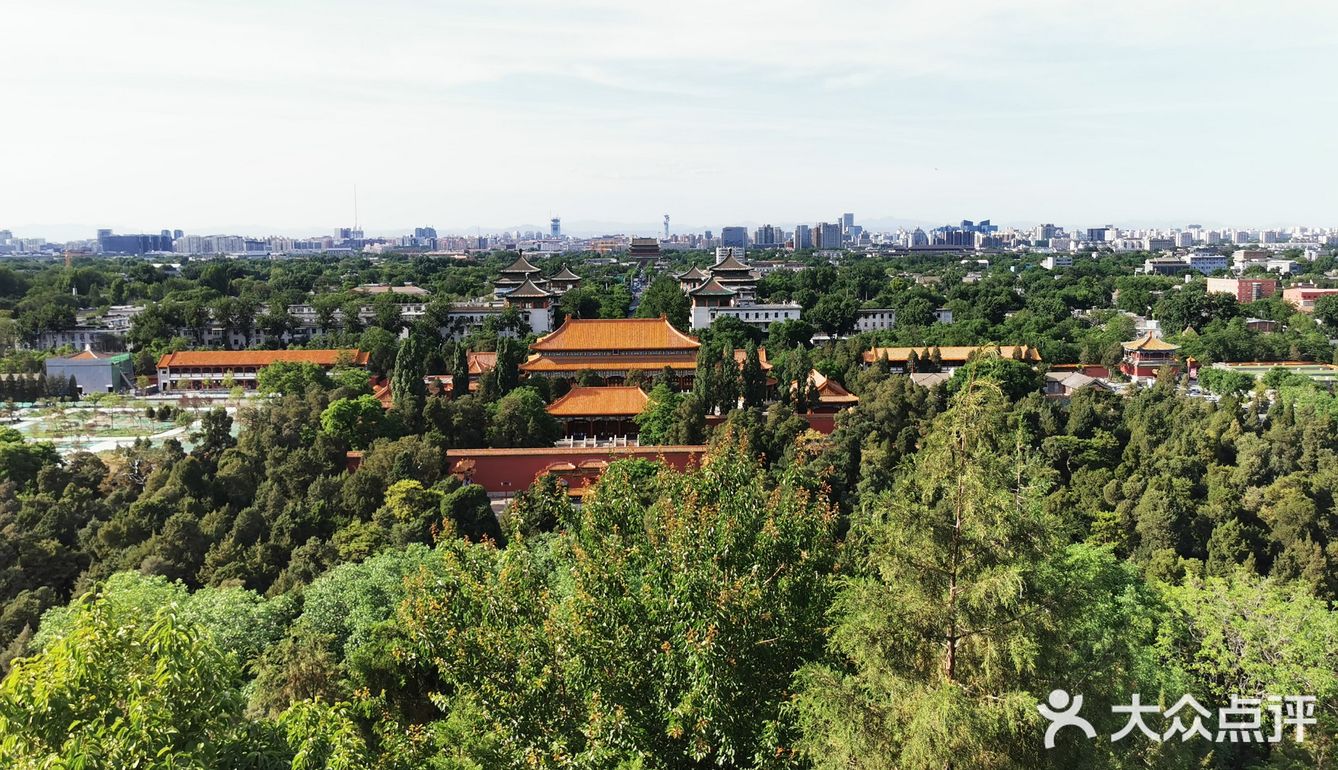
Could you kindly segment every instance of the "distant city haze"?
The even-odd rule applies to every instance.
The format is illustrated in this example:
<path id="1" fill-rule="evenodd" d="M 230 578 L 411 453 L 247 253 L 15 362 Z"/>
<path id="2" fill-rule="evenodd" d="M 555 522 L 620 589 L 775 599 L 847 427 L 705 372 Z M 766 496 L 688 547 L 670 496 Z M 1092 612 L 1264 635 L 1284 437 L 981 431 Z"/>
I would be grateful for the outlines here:
<path id="1" fill-rule="evenodd" d="M 1338 5 L 1326 2 L 1143 0 L 1098 4 L 1054 0 L 865 2 L 671 2 L 256 2 L 17 0 L 0 12 L 0 229 L 58 240 L 93 237 L 98 227 L 124 232 L 184 231 L 303 236 L 357 223 L 369 234 L 395 234 L 426 224 L 452 233 L 546 228 L 550 216 L 561 216 L 567 233 L 660 232 L 665 212 L 675 232 L 744 224 L 832 221 L 844 211 L 856 211 L 865 227 L 938 224 L 968 218 L 1011 224 L 1280 227 L 1338 225 L 1337 89 Z"/>

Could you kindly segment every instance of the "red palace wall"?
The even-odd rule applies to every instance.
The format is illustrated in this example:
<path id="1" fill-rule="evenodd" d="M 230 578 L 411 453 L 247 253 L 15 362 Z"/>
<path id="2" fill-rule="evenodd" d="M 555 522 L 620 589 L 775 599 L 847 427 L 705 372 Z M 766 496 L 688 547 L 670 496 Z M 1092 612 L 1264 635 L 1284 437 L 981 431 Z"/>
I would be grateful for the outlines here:
<path id="1" fill-rule="evenodd" d="M 555 463 L 569 463 L 578 466 L 587 461 L 611 462 L 624 459 L 637 458 L 663 462 L 680 471 L 697 464 L 705 453 L 706 446 L 683 446 L 608 447 L 600 448 L 569 448 L 565 447 L 512 449 L 464 449 L 447 451 L 448 468 L 454 473 L 463 461 L 472 461 L 472 467 L 460 468 L 471 481 L 484 487 L 490 494 L 509 496 L 528 488 L 544 470 Z"/>

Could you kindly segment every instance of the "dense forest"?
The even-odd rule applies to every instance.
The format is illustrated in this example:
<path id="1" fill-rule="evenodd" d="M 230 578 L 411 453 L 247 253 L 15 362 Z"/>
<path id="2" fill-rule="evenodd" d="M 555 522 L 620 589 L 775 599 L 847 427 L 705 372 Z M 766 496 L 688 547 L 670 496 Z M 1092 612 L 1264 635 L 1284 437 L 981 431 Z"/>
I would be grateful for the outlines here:
<path id="1" fill-rule="evenodd" d="M 644 461 L 615 462 L 579 509 L 549 476 L 518 497 L 499 523 L 480 488 L 455 480 L 431 432 L 374 438 L 358 471 L 344 472 L 345 439 L 322 424 L 338 387 L 317 383 L 243 411 L 236 440 L 222 411 L 206 421 L 191 453 L 174 444 L 60 458 L 46 446 L 0 436 L 0 586 L 5 604 L 0 626 L 8 672 L 0 688 L 0 759 L 6 767 L 820 767 L 1322 767 L 1331 762 L 1338 690 L 1338 570 L 1338 428 L 1334 395 L 1298 383 L 1209 402 L 1186 397 L 1169 379 L 1128 398 L 1084 390 L 1063 406 L 1032 392 L 1008 394 L 1008 366 L 982 364 L 934 391 L 871 366 L 849 382 L 863 398 L 827 437 L 808 432 L 786 404 L 735 411 L 715 433 L 707 460 L 684 474 Z M 1187 692 L 1213 708 L 1235 695 L 1316 695 L 1320 707 L 1305 743 L 1107 740 L 1121 726 L 1108 709 L 1135 694 L 1165 707 Z M 1085 714 L 1104 735 L 1090 741 L 1071 731 L 1046 751 L 1036 705 L 1054 688 L 1086 694 Z"/>
<path id="2" fill-rule="evenodd" d="M 66 454 L 0 427 L 0 766 L 19 768 L 1088 768 L 1330 768 L 1338 719 L 1338 395 L 1280 369 L 1260 380 L 1227 371 L 1200 378 L 1220 399 L 1195 398 L 1172 376 L 1125 396 L 1089 388 L 1062 402 L 1044 397 L 1040 372 L 1017 360 L 982 356 L 932 390 L 859 357 L 871 344 L 1035 344 L 1048 361 L 1110 362 L 1134 330 L 1127 312 L 1154 315 L 1199 360 L 1333 360 L 1327 305 L 1310 318 L 1273 299 L 1243 305 L 1189 281 L 1129 274 L 1141 255 L 1107 255 L 1055 273 L 1035 268 L 1034 257 L 1001 255 L 972 283 L 958 257 L 858 258 L 765 275 L 758 294 L 803 305 L 805 318 L 761 331 L 727 319 L 702 332 L 696 380 L 682 393 L 663 375 L 646 375 L 650 404 L 638 419 L 644 443 L 710 443 L 704 461 L 682 473 L 643 459 L 613 463 L 580 507 L 547 475 L 495 516 L 485 491 L 450 474 L 445 449 L 551 445 L 561 430 L 543 408 L 566 386 L 519 376 L 526 340 L 509 337 L 506 318 L 453 342 L 432 315 L 406 330 L 390 294 L 366 328 L 329 327 L 313 345 L 357 345 L 371 354 L 371 373 L 391 377 L 393 406 L 383 410 L 361 369 L 276 364 L 261 372 L 262 397 L 204 413 L 188 442 L 141 443 L 104 454 Z M 265 308 L 296 300 L 338 309 L 359 283 L 412 281 L 433 291 L 429 306 L 480 295 L 510 254 L 458 266 L 427 259 L 187 262 L 177 276 L 141 262 L 93 259 L 72 268 L 21 262 L 0 269 L 0 335 L 9 343 L 73 323 L 76 308 L 144 303 L 130 332 L 140 372 L 161 352 L 194 346 L 190 329 L 218 317 L 239 328 L 287 323 Z M 1134 694 L 1164 711 L 1188 694 L 1214 712 L 1235 697 L 1314 696 L 1318 705 L 1304 742 L 1186 740 L 1159 714 L 1146 719 L 1161 740 L 1139 732 L 1113 742 Z M 667 275 L 638 277 L 626 266 L 577 266 L 587 283 L 562 297 L 560 313 L 577 317 L 660 316 L 686 326 L 687 299 Z M 861 398 L 826 436 L 807 429 L 809 369 L 829 375 Z M 1039 706 L 1054 689 L 1082 695 L 1097 737 L 1063 729 L 1049 750 Z M 476 391 L 428 389 L 423 375 L 445 372 L 466 383 L 466 351 L 498 352 Z M 860 305 L 896 308 L 896 328 L 813 344 L 814 334 L 846 335 Z M 0 367 L 30 388 L 45 352 L 14 349 Z M 1248 329 L 1245 317 L 1283 321 L 1276 333 Z M 953 324 L 932 323 L 937 307 L 953 310 Z M 1263 733 L 1284 726 L 1265 708 Z M 1333 259 L 1306 266 L 1319 279 Z"/>

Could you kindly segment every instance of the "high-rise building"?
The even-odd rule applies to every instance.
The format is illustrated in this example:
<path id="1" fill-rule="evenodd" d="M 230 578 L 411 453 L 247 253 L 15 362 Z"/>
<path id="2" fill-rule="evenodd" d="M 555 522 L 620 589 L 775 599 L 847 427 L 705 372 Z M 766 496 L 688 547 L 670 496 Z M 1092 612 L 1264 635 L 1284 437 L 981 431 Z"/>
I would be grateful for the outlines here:
<path id="1" fill-rule="evenodd" d="M 840 223 L 820 222 L 813 227 L 814 247 L 821 250 L 839 249 L 842 244 L 843 235 Z"/>
<path id="2" fill-rule="evenodd" d="M 114 254 L 137 255 L 153 252 L 169 252 L 173 250 L 172 239 L 169 232 L 164 231 L 165 234 L 140 234 L 114 235 L 110 229 L 98 230 L 99 235 L 98 240 L 100 251 L 105 254 Z"/>
<path id="3" fill-rule="evenodd" d="M 762 247 L 775 247 L 781 245 L 784 241 L 783 232 L 778 228 L 772 225 L 768 224 L 755 229 L 753 241 L 755 246 Z"/>
<path id="4" fill-rule="evenodd" d="M 554 217 L 550 219 L 550 238 L 557 239 L 561 237 L 561 222 L 560 217 Z"/>
<path id="5" fill-rule="evenodd" d="M 847 212 L 842 214 L 841 219 L 841 226 L 843 233 L 850 233 L 852 228 L 854 225 L 854 213 Z"/>
<path id="6" fill-rule="evenodd" d="M 722 228 L 720 242 L 721 247 L 731 247 L 743 249 L 747 247 L 748 239 L 746 228 L 741 226 L 727 226 Z"/>
<path id="7" fill-rule="evenodd" d="M 663 216 L 663 222 L 664 228 L 663 237 L 667 242 L 670 238 L 670 215 L 666 213 Z"/>
<path id="8" fill-rule="evenodd" d="M 804 224 L 800 224 L 795 227 L 793 243 L 796 250 L 813 248 L 813 243 L 812 228 L 808 225 Z"/>
<path id="9" fill-rule="evenodd" d="M 427 226 L 429 227 L 417 227 L 414 231 L 414 238 L 418 240 L 435 239 L 437 238 L 437 232 L 434 227 Z"/>
<path id="10" fill-rule="evenodd" d="M 174 229 L 172 236 L 174 240 L 180 238 L 184 236 L 184 231 L 180 229 Z"/>

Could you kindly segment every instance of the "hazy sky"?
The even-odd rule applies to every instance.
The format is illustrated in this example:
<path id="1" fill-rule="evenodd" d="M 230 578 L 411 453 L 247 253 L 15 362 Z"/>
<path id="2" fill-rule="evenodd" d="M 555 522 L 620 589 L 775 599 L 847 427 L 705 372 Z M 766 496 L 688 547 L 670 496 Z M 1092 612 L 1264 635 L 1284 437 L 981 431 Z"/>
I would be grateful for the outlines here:
<path id="1" fill-rule="evenodd" d="M 275 231 L 325 230 L 351 221 L 353 184 L 357 184 L 362 226 L 377 231 L 426 224 L 455 229 L 539 223 L 555 212 L 568 221 L 656 222 L 667 211 L 681 225 L 813 221 L 853 210 L 859 219 L 898 217 L 937 221 L 991 217 L 997 222 L 1338 224 L 1338 3 L 1279 0 L 1014 0 L 823 2 L 707 0 L 474 2 L 222 0 L 6 0 L 0 14 L 0 228 L 61 223 L 112 226 L 124 231 L 228 227 Z"/>

